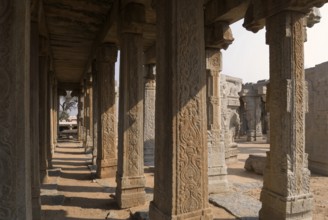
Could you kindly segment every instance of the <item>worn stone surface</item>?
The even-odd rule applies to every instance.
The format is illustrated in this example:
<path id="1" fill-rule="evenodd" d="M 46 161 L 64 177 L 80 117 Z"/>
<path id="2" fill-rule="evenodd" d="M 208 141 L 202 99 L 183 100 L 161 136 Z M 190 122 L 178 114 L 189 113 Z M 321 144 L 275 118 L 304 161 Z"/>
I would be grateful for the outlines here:
<path id="1" fill-rule="evenodd" d="M 204 21 L 203 2 L 196 0 L 167 0 L 163 1 L 156 1 L 157 22 L 158 30 L 156 46 L 157 46 L 156 81 L 156 139 L 154 185 L 154 199 L 151 203 L 149 213 L 150 219 L 162 220 L 167 219 L 199 219 L 208 220 L 213 218 L 208 205 L 208 178 L 207 171 L 208 167 L 207 160 L 208 155 L 207 150 L 206 133 L 207 129 L 206 122 L 206 77 L 205 64 Z"/>
<path id="2" fill-rule="evenodd" d="M 234 162 L 237 160 L 238 150 L 238 146 L 236 142 L 235 143 L 235 138 L 239 132 L 240 126 L 240 117 L 237 111 L 240 105 L 239 96 L 238 92 L 240 92 L 242 85 L 242 81 L 241 79 L 221 74 L 221 82 L 220 86 L 221 92 L 221 99 L 222 97 L 221 104 L 222 104 L 221 111 L 221 117 L 222 119 L 221 124 L 222 128 L 221 130 L 225 148 L 226 153 L 225 157 L 228 164 L 230 162 Z"/>
<path id="3" fill-rule="evenodd" d="M 308 83 L 308 112 L 306 115 L 306 151 L 309 155 L 309 167 L 312 172 L 322 174 L 328 176 L 328 162 L 327 158 L 328 154 L 328 103 L 327 95 L 328 89 L 328 62 L 315 66 L 317 67 L 311 68 L 306 70 L 306 74 L 305 76 Z"/>
<path id="4" fill-rule="evenodd" d="M 97 175 L 99 178 L 112 177 L 116 176 L 117 164 L 117 147 L 116 143 L 117 133 L 117 120 L 116 116 L 115 93 L 115 63 L 117 59 L 117 47 L 112 44 L 104 44 L 99 50 L 97 58 L 97 64 L 98 72 L 96 77 L 98 86 L 98 123 L 99 121 L 97 128 L 98 132 L 97 137 Z"/>
<path id="5" fill-rule="evenodd" d="M 266 156 L 256 155 L 249 155 L 249 156 L 245 162 L 245 164 L 244 168 L 249 171 L 253 171 L 258 174 L 263 175 L 265 169 L 266 163 Z"/>
<path id="6" fill-rule="evenodd" d="M 144 164 L 147 166 L 154 166 L 154 161 L 155 141 L 155 106 L 156 84 L 155 76 L 156 72 L 156 68 L 155 65 L 147 65 L 145 68 L 147 72 L 145 77 L 144 108 Z"/>

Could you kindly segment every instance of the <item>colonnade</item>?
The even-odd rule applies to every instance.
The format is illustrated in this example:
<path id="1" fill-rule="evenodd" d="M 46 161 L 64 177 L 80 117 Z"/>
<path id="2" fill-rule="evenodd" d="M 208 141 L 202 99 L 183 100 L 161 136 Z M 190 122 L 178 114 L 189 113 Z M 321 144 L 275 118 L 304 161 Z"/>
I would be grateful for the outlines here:
<path id="1" fill-rule="evenodd" d="M 218 118 L 207 118 L 207 102 L 211 111 L 218 115 L 219 94 L 214 88 L 219 80 L 221 59 L 220 48 L 226 48 L 231 39 L 224 34 L 228 27 L 226 23 L 213 23 L 214 30 L 208 36 L 204 27 L 203 0 L 164 0 L 156 2 L 157 21 L 156 58 L 155 156 L 154 199 L 150 204 L 149 219 L 213 219 L 208 203 L 208 192 L 216 192 L 218 187 L 226 187 L 226 167 L 223 161 L 224 157 L 219 135 L 220 123 Z M 35 19 L 31 21 L 30 0 L 1 0 L 0 20 L 0 105 L 1 132 L 0 137 L 0 210 L 2 219 L 40 219 L 40 182 L 47 182 L 47 172 L 51 167 L 51 158 L 56 142 L 56 129 L 54 125 L 58 103 L 52 60 L 47 45 L 48 36 L 40 36 Z M 79 130 L 85 146 L 97 151 L 97 173 L 99 177 L 117 177 L 116 200 L 121 209 L 146 203 L 143 150 L 144 106 L 143 32 L 139 25 L 144 21 L 145 11 L 142 4 L 133 2 L 122 4 L 122 10 L 118 44 L 101 44 L 91 68 L 91 74 L 86 75 L 80 99 L 84 110 L 79 113 L 85 119 Z M 262 206 L 259 219 L 311 219 L 313 197 L 309 189 L 309 172 L 307 168 L 307 155 L 304 150 L 304 116 L 305 112 L 303 43 L 305 34 L 304 17 L 309 8 L 322 5 L 325 0 L 283 1 L 277 5 L 275 1 L 262 5 L 252 1 L 246 14 L 245 27 L 255 32 L 266 24 L 267 32 L 267 42 L 270 48 L 270 149 L 261 196 Z M 118 124 L 116 129 L 114 65 L 120 47 L 120 90 Z M 214 146 L 209 149 L 220 155 L 214 163 L 208 164 L 207 130 L 212 131 Z M 210 77 L 208 86 L 206 71 Z M 116 135 L 118 135 L 118 144 L 116 149 Z"/>

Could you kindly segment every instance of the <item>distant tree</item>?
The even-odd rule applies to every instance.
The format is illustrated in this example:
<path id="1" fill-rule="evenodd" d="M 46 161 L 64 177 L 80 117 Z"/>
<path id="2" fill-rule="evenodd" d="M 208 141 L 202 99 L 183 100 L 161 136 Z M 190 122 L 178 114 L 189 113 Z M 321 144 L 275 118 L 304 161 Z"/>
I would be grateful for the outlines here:
<path id="1" fill-rule="evenodd" d="M 66 96 L 61 96 L 60 99 L 60 103 L 59 101 L 60 106 L 59 115 L 59 119 L 60 121 L 68 119 L 72 110 L 77 109 L 78 105 L 78 97 L 74 96 L 73 98 L 71 95 L 72 91 L 66 91 Z"/>

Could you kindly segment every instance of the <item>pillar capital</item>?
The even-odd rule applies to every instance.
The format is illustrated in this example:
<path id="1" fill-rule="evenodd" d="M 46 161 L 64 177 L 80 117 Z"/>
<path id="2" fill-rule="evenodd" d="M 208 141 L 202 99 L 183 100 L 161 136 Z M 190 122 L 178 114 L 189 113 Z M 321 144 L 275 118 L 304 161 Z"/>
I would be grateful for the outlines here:
<path id="1" fill-rule="evenodd" d="M 210 25 L 205 28 L 205 43 L 206 47 L 210 47 L 214 48 L 225 49 L 225 51 L 234 40 L 231 29 L 228 22 L 223 21 L 219 21 Z"/>
<path id="2" fill-rule="evenodd" d="M 117 60 L 117 53 L 118 49 L 116 45 L 111 43 L 104 43 L 99 47 L 97 55 L 97 61 L 102 62 L 106 62 L 115 63 Z"/>

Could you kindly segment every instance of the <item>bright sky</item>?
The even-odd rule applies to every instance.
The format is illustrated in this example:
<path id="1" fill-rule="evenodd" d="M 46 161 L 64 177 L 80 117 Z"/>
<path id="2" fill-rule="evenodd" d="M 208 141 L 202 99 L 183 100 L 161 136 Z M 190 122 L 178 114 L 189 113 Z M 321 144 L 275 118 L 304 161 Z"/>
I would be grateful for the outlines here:
<path id="1" fill-rule="evenodd" d="M 231 25 L 231 28 L 235 39 L 232 45 L 225 51 L 223 51 L 223 69 L 222 73 L 244 79 L 242 83 L 251 82 L 256 82 L 260 80 L 269 78 L 269 47 L 265 43 L 265 29 L 260 30 L 259 32 L 255 34 L 242 27 L 243 20 Z M 305 68 L 309 68 L 321 63 L 328 61 L 328 15 L 328 4 L 319 9 L 322 17 L 320 22 L 311 28 L 307 28 L 307 41 L 305 44 Z"/>
<path id="2" fill-rule="evenodd" d="M 243 79 L 243 83 L 250 82 L 256 82 L 260 80 L 269 78 L 269 48 L 265 41 L 265 29 L 260 30 L 259 32 L 255 34 L 242 27 L 243 20 L 231 25 L 232 31 L 235 39 L 232 45 L 225 51 L 223 51 L 223 74 L 234 76 Z M 328 4 L 319 9 L 322 17 L 320 22 L 311 28 L 307 28 L 307 41 L 305 44 L 305 68 L 309 68 L 321 63 L 328 61 L 328 15 Z M 116 64 L 116 73 L 118 73 L 119 67 L 119 61 Z M 118 80 L 118 74 L 116 74 L 116 80 Z"/>

